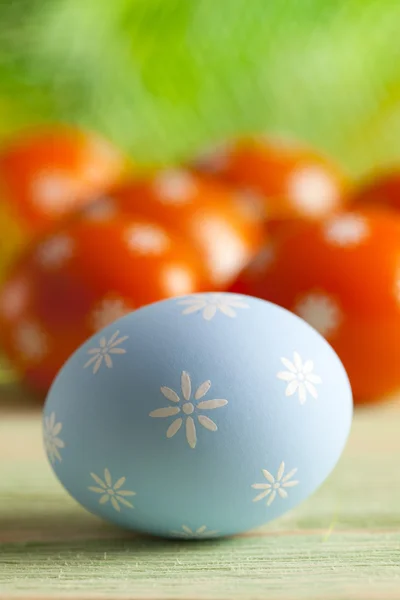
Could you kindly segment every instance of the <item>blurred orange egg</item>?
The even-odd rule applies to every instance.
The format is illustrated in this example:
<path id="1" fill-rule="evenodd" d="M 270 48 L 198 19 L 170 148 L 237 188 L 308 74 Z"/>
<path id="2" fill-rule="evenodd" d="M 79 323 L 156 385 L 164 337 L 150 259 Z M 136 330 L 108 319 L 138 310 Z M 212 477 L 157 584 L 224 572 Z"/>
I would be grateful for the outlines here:
<path id="1" fill-rule="evenodd" d="M 400 212 L 400 168 L 394 168 L 369 175 L 356 186 L 352 191 L 349 202 L 354 209 L 365 207 L 372 207 L 393 210 Z"/>
<path id="2" fill-rule="evenodd" d="M 127 167 L 127 160 L 113 145 L 93 133 L 85 132 L 75 128 L 61 126 L 23 133 L 0 148 L 0 231 L 3 241 L 0 273 L 22 245 L 34 235 L 42 232 L 70 211 L 89 202 L 97 195 L 120 180 Z"/>
<path id="3" fill-rule="evenodd" d="M 143 217 L 118 215 L 109 218 L 103 213 L 89 210 L 78 218 L 73 219 L 30 245 L 14 266 L 0 292 L 0 340 L 7 356 L 30 387 L 39 392 L 46 392 L 58 371 L 69 356 L 92 334 L 129 312 L 149 303 L 165 298 L 208 290 L 209 282 L 194 251 L 159 225 Z"/>
<path id="4" fill-rule="evenodd" d="M 167 230 L 178 235 L 194 248 L 202 261 L 214 288 L 222 289 L 229 285 L 260 247 L 266 235 L 260 219 L 257 207 L 250 207 L 244 194 L 239 194 L 208 178 L 182 169 L 163 170 L 150 177 L 127 181 L 107 195 L 108 210 L 122 211 L 128 214 L 139 214 L 156 222 Z"/>
<path id="5" fill-rule="evenodd" d="M 243 272 L 232 287 L 231 291 L 257 296 L 282 306 L 299 315 L 324 336 L 337 352 L 348 373 L 356 402 L 375 401 L 400 390 L 400 219 L 383 211 L 341 212 L 321 222 L 296 222 L 282 228 Z"/>
<path id="6" fill-rule="evenodd" d="M 256 197 L 263 207 L 265 219 L 276 220 L 297 218 L 308 219 L 321 219 L 341 207 L 347 186 L 347 179 L 338 166 L 328 158 L 306 146 L 294 141 L 259 136 L 239 139 L 210 151 L 197 159 L 193 165 L 194 169 L 203 173 L 207 173 L 224 182 L 234 186 L 252 196 L 254 204 Z"/>

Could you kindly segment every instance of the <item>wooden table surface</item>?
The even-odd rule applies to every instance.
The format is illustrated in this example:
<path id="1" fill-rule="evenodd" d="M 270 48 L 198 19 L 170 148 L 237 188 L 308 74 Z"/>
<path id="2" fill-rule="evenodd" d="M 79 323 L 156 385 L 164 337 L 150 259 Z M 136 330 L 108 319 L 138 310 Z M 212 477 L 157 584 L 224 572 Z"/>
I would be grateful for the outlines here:
<path id="1" fill-rule="evenodd" d="M 164 541 L 136 536 L 106 524 L 83 510 L 64 491 L 53 475 L 43 453 L 41 442 L 40 411 L 32 402 L 21 402 L 20 394 L 10 389 L 2 392 L 0 406 L 0 598 L 6 598 L 143 599 L 234 599 L 291 600 L 320 598 L 326 600 L 385 600 L 400 599 L 400 407 L 398 403 L 357 411 L 348 446 L 336 470 L 317 493 L 296 510 L 263 528 L 232 539 L 201 542 Z"/>

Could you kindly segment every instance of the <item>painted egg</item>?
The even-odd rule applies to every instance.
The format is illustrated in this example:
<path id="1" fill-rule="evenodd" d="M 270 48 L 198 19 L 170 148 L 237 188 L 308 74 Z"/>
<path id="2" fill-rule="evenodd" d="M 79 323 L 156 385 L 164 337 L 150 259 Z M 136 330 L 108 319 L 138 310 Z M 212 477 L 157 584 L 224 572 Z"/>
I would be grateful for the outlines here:
<path id="1" fill-rule="evenodd" d="M 347 179 L 340 169 L 333 161 L 305 145 L 293 140 L 279 139 L 263 136 L 235 140 L 205 154 L 195 161 L 194 168 L 200 172 L 212 174 L 215 178 L 237 187 L 254 203 L 257 198 L 264 211 L 264 215 L 268 220 L 277 221 L 294 218 L 311 219 L 319 219 L 336 210 L 342 206 L 344 193 L 347 187 Z"/>
<path id="2" fill-rule="evenodd" d="M 201 262 L 196 253 L 181 240 L 147 219 L 133 215 L 109 214 L 106 204 L 96 204 L 30 245 L 12 269 L 0 291 L 0 337 L 3 349 L 14 366 L 31 388 L 41 393 L 46 391 L 66 359 L 91 335 L 125 314 L 139 307 L 165 298 L 210 289 L 210 283 L 203 271 Z"/>
<path id="3" fill-rule="evenodd" d="M 141 215 L 148 218 L 180 236 L 188 245 L 192 246 L 201 258 L 211 280 L 213 289 L 229 286 L 241 270 L 260 248 L 266 236 L 256 208 L 250 206 L 248 198 L 210 179 L 183 169 L 161 170 L 150 177 L 128 180 L 107 195 L 110 207 L 113 203 L 117 210 Z"/>
<path id="4" fill-rule="evenodd" d="M 2 147 L 0 151 L 0 231 L 2 235 L 2 255 L 0 265 L 0 274 L 27 240 L 45 230 L 55 222 L 72 210 L 92 200 L 95 195 L 102 193 L 121 178 L 127 167 L 127 160 L 113 145 L 94 134 L 69 127 L 55 127 L 47 129 L 25 132 Z"/>
<path id="5" fill-rule="evenodd" d="M 274 302 L 297 314 L 320 332 L 337 352 L 348 373 L 356 402 L 377 401 L 397 392 L 400 386 L 400 219 L 387 211 L 366 210 L 340 213 L 319 223 L 296 223 L 281 229 L 280 234 L 260 252 L 258 256 L 244 271 L 230 290 L 250 294 Z"/>
<path id="6" fill-rule="evenodd" d="M 374 173 L 367 177 L 357 185 L 350 196 L 350 202 L 355 209 L 367 207 L 384 208 L 398 212 L 400 211 L 400 169 L 392 169 Z"/>
<path id="7" fill-rule="evenodd" d="M 91 338 L 72 355 L 58 375 L 49 393 L 44 409 L 44 441 L 48 457 L 58 478 L 73 497 L 91 512 L 121 526 L 160 536 L 182 538 L 204 538 L 232 535 L 261 525 L 281 515 L 307 498 L 325 480 L 339 459 L 350 430 L 352 415 L 352 397 L 347 375 L 338 357 L 323 337 L 301 319 L 280 307 L 258 299 L 241 295 L 206 293 L 165 300 L 140 309 L 120 319 Z"/>

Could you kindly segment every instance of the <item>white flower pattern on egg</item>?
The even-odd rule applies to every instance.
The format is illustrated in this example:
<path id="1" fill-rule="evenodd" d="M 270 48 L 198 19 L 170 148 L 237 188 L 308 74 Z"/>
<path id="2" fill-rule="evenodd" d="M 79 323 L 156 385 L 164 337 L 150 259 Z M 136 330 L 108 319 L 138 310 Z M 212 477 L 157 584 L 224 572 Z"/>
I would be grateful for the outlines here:
<path id="1" fill-rule="evenodd" d="M 43 436 L 46 452 L 51 463 L 54 464 L 57 459 L 60 463 L 62 461 L 62 457 L 59 451 L 65 447 L 65 443 L 59 436 L 62 429 L 62 422 L 56 422 L 56 416 L 54 411 L 48 416 L 44 416 L 44 427 Z"/>
<path id="2" fill-rule="evenodd" d="M 208 530 L 206 526 L 203 525 L 193 530 L 186 525 L 182 525 L 181 531 L 170 531 L 171 535 L 178 537 L 189 539 L 202 538 L 216 536 L 219 532 L 215 530 Z"/>
<path id="3" fill-rule="evenodd" d="M 126 481 L 126 477 L 120 477 L 113 485 L 111 475 L 109 469 L 105 468 L 104 473 L 104 480 L 102 479 L 94 473 L 90 473 L 91 477 L 97 484 L 97 486 L 89 486 L 88 489 L 94 493 L 100 495 L 99 504 L 104 505 L 110 501 L 115 511 L 120 512 L 121 509 L 120 504 L 128 508 L 133 509 L 134 507 L 132 503 L 125 498 L 137 495 L 136 492 L 121 489 Z"/>
<path id="4" fill-rule="evenodd" d="M 203 319 L 209 321 L 214 318 L 218 311 L 231 318 L 237 318 L 237 313 L 235 309 L 244 309 L 249 308 L 248 304 L 241 300 L 239 296 L 217 293 L 207 296 L 203 295 L 194 295 L 190 298 L 178 301 L 178 305 L 187 306 L 182 312 L 183 315 L 189 315 L 197 312 L 201 312 Z"/>
<path id="5" fill-rule="evenodd" d="M 345 248 L 357 246 L 366 239 L 369 233 L 369 227 L 366 219 L 362 215 L 352 214 L 341 215 L 331 218 L 324 226 L 324 235 L 325 239 L 329 244 Z"/>
<path id="6" fill-rule="evenodd" d="M 84 368 L 88 368 L 89 366 L 93 366 L 93 374 L 96 374 L 99 370 L 104 361 L 105 365 L 109 368 L 113 367 L 112 355 L 117 355 L 126 354 L 126 349 L 119 347 L 120 344 L 127 340 L 129 336 L 118 337 L 121 331 L 117 330 L 107 341 L 105 336 L 100 337 L 99 346 L 90 349 L 86 352 L 92 357 L 84 364 Z"/>
<path id="7" fill-rule="evenodd" d="M 343 318 L 341 310 L 335 300 L 326 293 L 318 292 L 315 292 L 304 295 L 295 305 L 294 312 L 322 335 L 326 337 L 336 332 L 341 323 Z"/>
<path id="8" fill-rule="evenodd" d="M 224 406 L 228 404 L 228 400 L 224 399 L 220 399 L 200 400 L 207 394 L 211 387 L 211 381 L 207 380 L 202 383 L 196 390 L 192 399 L 192 384 L 190 376 L 185 370 L 181 375 L 181 388 L 183 399 L 171 388 L 163 386 L 160 390 L 164 397 L 172 403 L 172 405 L 158 409 L 152 411 L 149 416 L 155 418 L 165 418 L 178 415 L 183 415 L 173 420 L 168 428 L 166 434 L 167 438 L 172 438 L 178 432 L 185 421 L 186 436 L 187 442 L 193 450 L 197 444 L 197 435 L 195 421 L 193 416 L 196 416 L 199 424 L 204 428 L 212 432 L 216 432 L 218 428 L 215 422 L 207 416 L 202 414 L 197 414 L 198 411 L 213 410 Z"/>
<path id="9" fill-rule="evenodd" d="M 308 360 L 303 363 L 302 359 L 298 353 L 294 351 L 294 357 L 293 362 L 286 358 L 281 358 L 281 361 L 288 371 L 281 371 L 277 373 L 277 378 L 288 383 L 285 392 L 285 396 L 291 396 L 298 393 L 300 404 L 304 404 L 307 399 L 307 393 L 317 400 L 318 396 L 318 393 L 315 385 L 320 384 L 322 381 L 320 377 L 313 373 L 314 365 L 313 360 Z"/>
<path id="10" fill-rule="evenodd" d="M 262 471 L 263 474 L 268 483 L 256 483 L 251 486 L 254 489 L 263 491 L 253 499 L 253 502 L 257 502 L 267 497 L 268 499 L 265 505 L 269 506 L 273 503 L 278 493 L 281 499 L 287 499 L 288 494 L 285 488 L 290 488 L 298 485 L 299 481 L 291 479 L 298 470 L 296 467 L 284 476 L 285 464 L 282 460 L 275 478 L 268 470 L 264 469 Z"/>

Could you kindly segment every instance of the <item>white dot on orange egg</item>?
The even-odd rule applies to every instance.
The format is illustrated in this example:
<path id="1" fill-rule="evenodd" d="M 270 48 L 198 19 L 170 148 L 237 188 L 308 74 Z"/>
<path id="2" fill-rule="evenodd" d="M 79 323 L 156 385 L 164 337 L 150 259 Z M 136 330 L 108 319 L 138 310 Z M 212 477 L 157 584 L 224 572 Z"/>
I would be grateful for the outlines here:
<path id="1" fill-rule="evenodd" d="M 165 252 L 170 247 L 170 239 L 166 232 L 161 228 L 155 225 L 149 224 L 134 224 L 127 228 L 125 232 L 125 240 L 129 249 L 143 255 L 159 255 Z"/>
<path id="2" fill-rule="evenodd" d="M 24 321 L 17 325 L 14 332 L 14 343 L 16 349 L 22 358 L 29 362 L 38 362 L 44 358 L 48 351 L 48 341 L 45 333 L 39 324 L 33 321 Z"/>
<path id="3" fill-rule="evenodd" d="M 78 187 L 77 182 L 66 173 L 59 171 L 44 171 L 36 175 L 31 184 L 32 201 L 42 211 L 51 216 L 60 216 L 64 214 L 76 204 Z"/>
<path id="4" fill-rule="evenodd" d="M 249 257 L 249 252 L 247 247 L 239 237 L 237 232 L 233 230 L 223 219 L 216 218 L 208 216 L 202 218 L 198 218 L 194 234 L 207 252 L 208 264 L 214 283 L 221 284 L 227 283 L 238 274 L 245 265 Z"/>
<path id="5" fill-rule="evenodd" d="M 337 205 L 339 200 L 339 194 L 338 189 L 333 179 L 321 169 L 317 167 L 306 167 L 294 171 L 288 182 L 288 196 L 299 210 L 310 216 L 318 217 L 323 215 L 334 209 Z"/>
<path id="6" fill-rule="evenodd" d="M 346 247 L 355 247 L 367 239 L 370 232 L 369 225 L 366 219 L 361 215 L 353 213 L 338 215 L 328 220 L 324 225 L 324 236 L 327 242 L 331 245 L 345 248 Z"/>
<path id="7" fill-rule="evenodd" d="M 6 283 L 1 292 L 0 297 L 0 311 L 3 317 L 7 319 L 13 319 L 19 317 L 25 308 L 27 304 L 29 296 L 29 285 L 27 280 L 23 278 L 17 278 Z"/>
<path id="8" fill-rule="evenodd" d="M 70 236 L 63 234 L 55 235 L 42 242 L 38 247 L 36 253 L 36 258 L 41 266 L 46 269 L 58 269 L 65 265 L 73 256 L 75 251 L 75 242 Z"/>
<path id="9" fill-rule="evenodd" d="M 164 285 L 167 290 L 169 295 L 176 296 L 185 295 L 193 292 L 195 283 L 192 274 L 188 270 L 181 266 L 177 265 L 168 265 L 163 272 L 163 277 Z"/>
<path id="10" fill-rule="evenodd" d="M 302 318 L 323 335 L 327 337 L 336 332 L 343 319 L 342 311 L 336 300 L 326 293 L 318 291 L 304 294 L 297 302 L 294 308 L 293 312 Z"/>
<path id="11" fill-rule="evenodd" d="M 134 309 L 126 304 L 125 300 L 115 295 L 114 295 L 108 297 L 104 297 L 94 308 L 89 317 L 89 325 L 93 331 L 99 331 L 127 314 Z"/>

